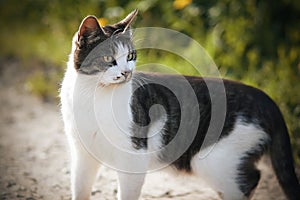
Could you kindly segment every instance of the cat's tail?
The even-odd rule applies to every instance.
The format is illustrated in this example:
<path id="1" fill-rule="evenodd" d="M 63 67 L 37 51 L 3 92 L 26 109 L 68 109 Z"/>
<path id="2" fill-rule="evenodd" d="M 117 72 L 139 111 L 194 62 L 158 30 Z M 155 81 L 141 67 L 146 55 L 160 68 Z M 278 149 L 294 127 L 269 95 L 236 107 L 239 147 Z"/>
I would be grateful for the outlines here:
<path id="1" fill-rule="evenodd" d="M 295 171 L 292 151 L 291 150 L 291 145 L 289 136 L 287 128 L 285 122 L 281 113 L 279 109 L 275 109 L 278 111 L 275 118 L 276 118 L 273 128 L 273 132 L 271 135 L 271 139 L 270 154 L 271 160 L 275 173 L 280 184 L 284 192 L 289 200 L 300 200 L 300 187 Z"/>

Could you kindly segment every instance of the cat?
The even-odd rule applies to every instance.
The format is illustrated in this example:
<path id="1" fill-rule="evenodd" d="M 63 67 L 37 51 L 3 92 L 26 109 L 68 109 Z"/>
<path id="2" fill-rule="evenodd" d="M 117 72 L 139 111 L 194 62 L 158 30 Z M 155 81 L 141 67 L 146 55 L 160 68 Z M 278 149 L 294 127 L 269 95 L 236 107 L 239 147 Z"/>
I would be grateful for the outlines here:
<path id="1" fill-rule="evenodd" d="M 300 199 L 300 187 L 295 173 L 289 136 L 285 122 L 279 109 L 273 101 L 261 90 L 236 82 L 224 79 L 187 76 L 169 75 L 134 72 L 137 55 L 132 39 L 131 24 L 138 13 L 136 9 L 121 21 L 112 25 L 100 26 L 95 16 L 87 16 L 82 22 L 78 31 L 73 38 L 72 50 L 69 59 L 60 92 L 61 104 L 61 110 L 71 152 L 71 182 L 72 200 L 78 200 L 89 199 L 93 183 L 97 173 L 100 162 L 87 148 L 80 137 L 91 136 L 89 141 L 97 148 L 103 147 L 103 157 L 124 170 L 117 170 L 118 176 L 118 200 L 138 200 L 146 173 L 128 173 L 141 169 L 146 171 L 153 163 L 163 163 L 170 164 L 170 169 L 180 172 L 197 176 L 205 180 L 225 200 L 251 199 L 260 178 L 260 171 L 256 168 L 256 164 L 263 155 L 269 152 L 274 170 L 281 186 L 288 199 L 293 200 Z M 208 131 L 212 118 L 212 96 L 217 97 L 221 95 L 220 83 L 224 86 L 225 91 L 226 109 L 224 125 L 217 140 L 208 141 L 203 148 L 205 138 L 208 133 L 213 134 L 216 130 Z M 105 138 L 101 138 L 101 130 L 115 144 L 121 149 L 143 154 L 143 157 L 131 157 L 128 161 L 126 156 L 114 150 L 105 150 L 107 144 Z M 189 100 L 184 105 L 178 98 L 192 99 L 183 85 L 189 84 L 196 98 L 196 102 Z M 175 140 L 174 144 L 148 157 L 147 152 L 159 149 L 163 146 L 167 146 Z M 178 156 L 174 156 L 182 146 L 184 151 Z M 115 127 L 116 122 L 121 124 L 122 131 Z M 176 86 L 176 92 L 171 91 L 169 87 Z M 183 113 L 181 106 L 187 111 Z M 183 134 L 177 138 L 179 132 Z M 93 144 L 96 140 L 100 144 Z M 206 156 L 201 156 L 204 151 Z M 216 102 L 222 104 L 221 100 Z"/>

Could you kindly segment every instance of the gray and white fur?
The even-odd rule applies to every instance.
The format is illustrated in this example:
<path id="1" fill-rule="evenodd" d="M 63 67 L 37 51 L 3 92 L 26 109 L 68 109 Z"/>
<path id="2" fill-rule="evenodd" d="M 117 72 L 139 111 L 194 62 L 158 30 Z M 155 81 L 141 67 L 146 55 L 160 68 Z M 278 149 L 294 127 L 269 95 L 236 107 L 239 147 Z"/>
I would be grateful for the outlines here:
<path id="1" fill-rule="evenodd" d="M 177 136 L 182 116 L 180 103 L 176 95 L 163 85 L 167 84 L 177 85 L 177 95 L 187 96 L 186 90 L 181 86 L 183 80 L 178 76 L 140 73 L 134 72 L 137 55 L 132 40 L 130 25 L 137 14 L 136 9 L 123 20 L 113 25 L 100 26 L 95 16 L 89 16 L 84 19 L 73 39 L 72 50 L 60 92 L 61 102 L 61 110 L 71 151 L 71 180 L 72 200 L 78 200 L 89 199 L 93 183 L 97 173 L 100 162 L 91 155 L 82 143 L 80 135 L 91 136 L 91 143 L 98 140 L 93 139 L 101 129 L 111 140 L 122 149 L 138 153 L 146 153 L 167 145 Z M 256 166 L 262 155 L 269 152 L 273 166 L 279 182 L 289 200 L 300 200 L 300 187 L 295 173 L 289 136 L 282 114 L 274 102 L 263 92 L 255 88 L 236 82 L 228 80 L 185 76 L 185 81 L 189 83 L 196 96 L 197 104 L 185 104 L 185 109 L 190 113 L 184 120 L 190 122 L 181 132 L 186 134 L 186 138 L 190 138 L 189 134 L 196 133 L 187 149 L 176 160 L 171 160 L 172 155 L 176 149 L 169 149 L 158 151 L 154 158 L 144 158 L 131 163 L 119 154 L 111 151 L 109 156 L 113 157 L 120 166 L 125 165 L 128 169 L 138 166 L 147 168 L 152 162 L 163 163 L 170 163 L 170 168 L 177 171 L 196 176 L 204 180 L 225 200 L 233 200 L 250 199 L 260 179 L 260 173 Z M 224 125 L 220 136 L 216 142 L 209 143 L 208 147 L 214 145 L 211 151 L 207 152 L 209 148 L 205 148 L 200 151 L 210 123 L 212 106 L 210 95 L 218 96 L 220 82 L 224 84 L 226 95 L 226 113 Z M 144 180 L 145 174 L 125 173 L 118 170 L 118 200 L 138 200 Z M 153 105 L 160 105 L 165 112 L 154 112 L 152 119 L 149 114 Z M 122 127 L 122 131 L 115 126 L 115 112 L 117 108 L 118 114 L 118 122 Z M 216 90 L 208 91 L 207 84 L 215 86 Z M 183 140 L 177 140 L 175 145 L 180 147 Z M 200 121 L 193 118 L 200 113 Z M 116 102 L 115 107 L 111 106 L 111 101 Z M 201 157 L 201 153 L 207 153 L 206 157 Z M 100 142 L 98 146 L 106 146 Z M 197 127 L 194 131 L 190 127 Z"/>

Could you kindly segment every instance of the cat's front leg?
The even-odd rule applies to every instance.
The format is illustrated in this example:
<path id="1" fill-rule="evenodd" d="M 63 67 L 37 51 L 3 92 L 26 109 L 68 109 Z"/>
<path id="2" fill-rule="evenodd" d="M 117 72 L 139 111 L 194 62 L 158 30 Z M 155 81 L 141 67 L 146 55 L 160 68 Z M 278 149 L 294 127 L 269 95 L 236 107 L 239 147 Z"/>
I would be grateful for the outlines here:
<path id="1" fill-rule="evenodd" d="M 145 174 L 136 174 L 132 173 L 118 172 L 118 200 L 138 200 L 141 192 L 142 187 L 144 182 Z"/>
<path id="2" fill-rule="evenodd" d="M 81 144 L 77 144 L 74 152 L 72 152 L 71 175 L 71 182 L 72 200 L 89 200 L 90 198 L 91 191 L 99 166 L 99 162 L 96 160 L 83 148 Z"/>

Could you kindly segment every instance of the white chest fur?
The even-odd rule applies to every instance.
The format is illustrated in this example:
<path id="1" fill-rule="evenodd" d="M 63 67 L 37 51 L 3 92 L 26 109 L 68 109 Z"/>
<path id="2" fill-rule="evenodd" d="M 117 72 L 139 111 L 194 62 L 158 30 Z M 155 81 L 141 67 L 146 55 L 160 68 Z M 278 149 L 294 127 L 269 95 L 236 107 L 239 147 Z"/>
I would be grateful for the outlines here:
<path id="1" fill-rule="evenodd" d="M 132 118 L 130 109 L 131 91 L 131 84 L 130 82 L 123 84 L 101 87 L 97 85 L 96 77 L 78 76 L 75 82 L 74 87 L 73 102 L 74 124 L 76 127 L 76 133 L 79 137 L 80 141 L 89 153 L 93 155 L 97 160 L 113 168 L 124 171 L 145 172 L 147 163 L 142 160 L 147 159 L 147 155 L 138 153 L 133 147 L 131 143 L 131 128 Z"/>
<path id="2" fill-rule="evenodd" d="M 130 108 L 131 86 L 130 82 L 125 84 L 108 86 L 109 87 L 101 87 L 97 85 L 97 77 L 83 76 L 78 76 L 74 88 L 73 108 L 75 121 L 80 135 L 86 137 L 90 133 L 89 139 L 93 141 L 93 137 L 96 132 L 101 132 L 108 140 L 114 144 L 124 148 L 126 147 L 119 142 L 126 140 L 130 135 L 130 129 L 131 117 Z"/>

